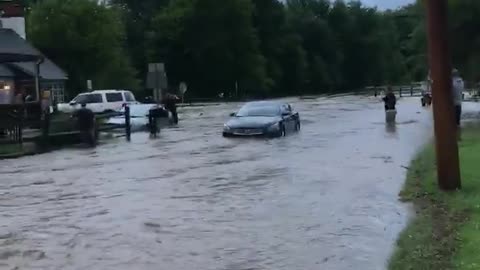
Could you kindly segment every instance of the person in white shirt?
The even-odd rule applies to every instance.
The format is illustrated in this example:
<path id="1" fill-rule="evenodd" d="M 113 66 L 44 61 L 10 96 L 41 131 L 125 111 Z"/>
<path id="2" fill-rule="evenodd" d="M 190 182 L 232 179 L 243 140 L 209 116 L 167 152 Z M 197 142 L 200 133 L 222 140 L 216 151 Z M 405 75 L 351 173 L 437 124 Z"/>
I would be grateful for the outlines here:
<path id="1" fill-rule="evenodd" d="M 453 69 L 452 74 L 452 83 L 453 99 L 455 108 L 455 112 L 456 122 L 457 126 L 460 126 L 460 123 L 462 111 L 463 92 L 464 90 L 464 82 L 462 78 L 461 78 L 458 70 L 457 69 Z"/>

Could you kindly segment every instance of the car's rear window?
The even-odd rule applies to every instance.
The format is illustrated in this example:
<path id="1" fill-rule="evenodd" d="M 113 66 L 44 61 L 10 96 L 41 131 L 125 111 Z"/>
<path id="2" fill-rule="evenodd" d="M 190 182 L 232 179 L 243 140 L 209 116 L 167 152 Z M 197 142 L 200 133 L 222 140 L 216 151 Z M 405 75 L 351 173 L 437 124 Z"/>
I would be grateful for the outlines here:
<path id="1" fill-rule="evenodd" d="M 96 103 L 101 103 L 103 102 L 102 95 L 100 94 L 82 94 L 78 96 L 72 101 L 74 101 L 79 104 L 83 104 L 83 103 L 87 104 Z"/>
<path id="2" fill-rule="evenodd" d="M 106 96 L 107 102 L 122 102 L 123 100 L 122 94 L 120 93 L 107 93 Z"/>

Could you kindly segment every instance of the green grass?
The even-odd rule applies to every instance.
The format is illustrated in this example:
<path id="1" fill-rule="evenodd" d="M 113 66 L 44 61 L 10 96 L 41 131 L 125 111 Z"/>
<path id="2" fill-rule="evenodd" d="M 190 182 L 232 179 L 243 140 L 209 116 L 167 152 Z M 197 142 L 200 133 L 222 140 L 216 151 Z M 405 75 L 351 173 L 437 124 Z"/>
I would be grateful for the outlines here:
<path id="1" fill-rule="evenodd" d="M 58 113 L 55 114 L 51 116 L 50 128 L 50 132 L 52 133 L 59 132 L 65 132 L 72 131 L 76 130 L 76 120 L 71 118 L 71 115 L 58 112 Z"/>
<path id="2" fill-rule="evenodd" d="M 480 129 L 474 126 L 465 128 L 462 132 L 462 140 L 459 145 L 460 149 L 460 155 L 462 182 L 463 187 L 461 191 L 445 193 L 439 190 L 436 183 L 436 171 L 434 150 L 432 144 L 425 148 L 412 163 L 407 176 L 407 180 L 404 188 L 400 195 L 403 200 L 413 203 L 416 215 L 409 225 L 400 236 L 396 251 L 390 260 L 389 269 L 398 270 L 421 269 L 421 270 L 480 269 L 480 133 Z"/>
<path id="3" fill-rule="evenodd" d="M 52 115 L 50 126 L 50 131 L 51 133 L 60 132 L 78 131 L 77 125 L 77 121 L 74 117 L 73 119 L 70 114 L 68 114 L 59 112 L 57 113 Z M 96 115 L 96 119 L 97 125 L 101 125 L 108 120 L 104 118 Z"/>
<path id="4" fill-rule="evenodd" d="M 1 145 L 0 146 L 0 155 L 6 155 L 18 153 L 23 151 L 23 149 L 21 145 L 17 144 L 3 144 Z"/>

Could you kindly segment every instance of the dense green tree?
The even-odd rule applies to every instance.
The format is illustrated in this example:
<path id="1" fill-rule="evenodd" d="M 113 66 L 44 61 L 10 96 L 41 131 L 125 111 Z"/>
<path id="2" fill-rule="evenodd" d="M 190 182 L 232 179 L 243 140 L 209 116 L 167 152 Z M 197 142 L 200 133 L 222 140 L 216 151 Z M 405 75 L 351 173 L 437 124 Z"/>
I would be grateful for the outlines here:
<path id="1" fill-rule="evenodd" d="M 330 11 L 330 5 L 328 0 L 289 0 L 287 3 L 287 9 L 289 13 L 290 22 L 295 30 L 300 36 L 302 40 L 302 46 L 306 53 L 307 69 L 305 73 L 307 77 L 306 86 L 306 91 L 313 93 L 329 92 L 333 90 L 340 80 L 339 61 L 339 55 L 336 47 L 334 34 L 329 26 L 328 19 L 328 15 Z"/>
<path id="2" fill-rule="evenodd" d="M 112 0 L 109 2 L 120 10 L 126 28 L 127 46 L 131 60 L 138 72 L 138 79 L 142 81 L 146 79 L 146 71 L 148 62 L 147 53 L 148 49 L 147 44 L 149 37 L 152 33 L 152 29 L 151 25 L 153 16 L 159 11 L 168 5 L 169 0 Z M 152 62 L 157 62 L 153 58 Z"/>
<path id="3" fill-rule="evenodd" d="M 98 87 L 136 87 L 138 80 L 144 80 L 148 62 L 165 62 L 170 86 L 174 90 L 182 80 L 189 84 L 189 95 L 197 97 L 212 97 L 222 92 L 234 96 L 273 96 L 353 90 L 372 85 L 406 83 L 425 79 L 428 72 L 425 12 L 423 1 L 395 10 L 382 11 L 362 5 L 360 1 L 326 0 L 157 0 L 117 0 L 101 1 L 79 0 L 23 0 L 31 7 L 27 29 L 34 44 L 69 72 L 71 79 L 69 86 L 76 91 L 83 90 L 86 79 L 93 79 Z M 476 67 L 480 54 L 476 49 L 480 42 L 480 2 L 473 0 L 449 0 L 450 34 L 453 62 L 468 80 L 480 80 Z"/>
<path id="4" fill-rule="evenodd" d="M 480 52 L 478 49 L 480 45 L 480 1 L 468 0 L 450 0 L 449 5 L 450 16 L 449 18 L 451 46 L 454 66 L 460 70 L 465 78 L 469 80 L 476 81 L 480 80 L 479 64 L 480 58 Z"/>
<path id="5" fill-rule="evenodd" d="M 170 85 L 174 88 L 181 82 L 186 81 L 189 85 L 195 80 L 196 74 L 193 64 L 191 51 L 188 49 L 187 38 L 187 24 L 193 16 L 194 4 L 193 0 L 179 0 L 171 2 L 164 10 L 157 13 L 152 20 L 153 35 L 147 40 L 148 44 L 147 57 L 150 61 L 161 62 L 165 63 L 167 68 L 167 74 Z M 191 92 L 197 95 L 201 96 L 200 89 L 189 87 Z"/>
<path id="6" fill-rule="evenodd" d="M 289 23 L 284 5 L 277 0 L 253 0 L 254 6 L 254 25 L 257 31 L 260 41 L 260 46 L 261 52 L 266 60 L 267 75 L 272 81 L 272 85 L 273 93 L 280 95 L 285 94 L 294 94 L 299 92 L 304 86 L 306 66 L 305 52 L 302 46 L 301 38 L 294 30 Z"/>
<path id="7" fill-rule="evenodd" d="M 135 77 L 135 72 L 130 64 L 129 57 L 123 47 L 124 41 L 124 26 L 119 17 L 117 10 L 100 5 L 93 1 L 83 0 L 46 0 L 34 5 L 29 15 L 27 27 L 28 36 L 32 43 L 69 73 L 68 91 L 71 96 L 86 89 L 86 80 L 92 79 L 95 88 L 123 88 L 138 89 L 138 83 Z"/>
<path id="8" fill-rule="evenodd" d="M 480 11 L 480 2 L 472 0 L 451 0 L 448 2 L 449 14 L 449 38 L 453 65 L 460 70 L 465 79 L 469 81 L 478 81 L 480 78 L 478 71 L 477 64 L 480 60 L 480 53 L 476 49 L 480 43 Z M 427 38 L 426 34 L 425 7 L 422 1 L 418 1 L 414 4 L 410 5 L 395 12 L 397 28 L 401 32 L 400 40 L 403 50 L 403 60 L 407 68 L 407 72 L 412 80 L 424 80 L 428 72 Z"/>
<path id="9" fill-rule="evenodd" d="M 409 80 L 418 81 L 423 80 L 427 77 L 428 69 L 427 44 L 425 18 L 423 3 L 418 2 L 418 3 L 404 7 L 396 11 L 389 13 L 397 31 L 402 58 L 402 62 L 405 67 L 404 77 Z"/>
<path id="10" fill-rule="evenodd" d="M 396 73 L 402 70 L 403 65 L 393 64 L 395 60 L 402 62 L 400 50 L 396 49 L 398 39 L 395 26 L 390 17 L 374 9 L 363 7 L 359 1 L 346 2 L 337 0 L 333 4 L 326 0 L 288 0 L 287 5 L 292 22 L 303 39 L 303 47 L 307 53 L 308 65 L 309 88 L 315 92 L 350 90 L 363 87 L 367 85 L 380 84 L 388 82 L 401 80 L 401 76 L 396 76 Z"/>
<path id="11" fill-rule="evenodd" d="M 155 34 L 153 44 L 153 48 L 159 48 L 160 52 L 154 49 L 153 55 L 156 59 L 165 59 L 169 76 L 176 83 L 181 80 L 188 81 L 193 95 L 208 96 L 214 96 L 221 92 L 230 93 L 236 96 L 237 85 L 240 95 L 261 94 L 267 93 L 272 83 L 265 70 L 265 59 L 259 49 L 259 40 L 253 24 L 253 8 L 251 2 L 242 0 L 219 1 L 211 0 L 186 0 L 173 2 L 154 19 Z"/>

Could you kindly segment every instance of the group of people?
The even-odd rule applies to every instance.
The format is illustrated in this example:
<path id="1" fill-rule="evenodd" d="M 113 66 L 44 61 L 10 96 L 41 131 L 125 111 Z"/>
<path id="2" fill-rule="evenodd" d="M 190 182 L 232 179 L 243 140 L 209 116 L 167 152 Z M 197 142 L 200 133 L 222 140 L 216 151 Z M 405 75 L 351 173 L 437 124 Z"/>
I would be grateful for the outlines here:
<path id="1" fill-rule="evenodd" d="M 460 125 L 462 110 L 463 92 L 465 88 L 463 79 L 462 79 L 458 70 L 453 68 L 452 73 L 452 93 L 453 101 L 455 109 L 455 120 L 458 127 Z M 391 86 L 388 86 L 386 95 L 383 98 L 385 111 L 396 110 L 397 99 L 395 95 Z"/>

